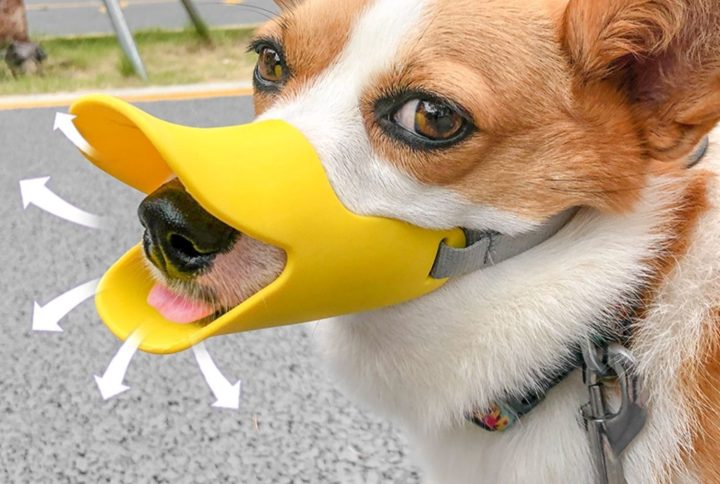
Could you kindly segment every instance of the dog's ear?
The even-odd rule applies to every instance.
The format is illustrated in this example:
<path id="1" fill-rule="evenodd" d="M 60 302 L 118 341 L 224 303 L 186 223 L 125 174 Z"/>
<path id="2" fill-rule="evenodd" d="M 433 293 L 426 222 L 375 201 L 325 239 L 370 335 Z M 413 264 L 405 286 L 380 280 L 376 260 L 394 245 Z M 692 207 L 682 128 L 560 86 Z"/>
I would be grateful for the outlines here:
<path id="1" fill-rule="evenodd" d="M 281 10 L 288 10 L 300 3 L 300 0 L 274 0 L 274 1 L 278 6 Z"/>
<path id="2" fill-rule="evenodd" d="M 587 88 L 598 83 L 609 83 L 625 95 L 644 138 L 649 154 L 660 160 L 675 160 L 687 155 L 699 141 L 720 119 L 720 0 L 570 0 L 564 15 L 563 42 L 576 71 L 579 88 Z"/>

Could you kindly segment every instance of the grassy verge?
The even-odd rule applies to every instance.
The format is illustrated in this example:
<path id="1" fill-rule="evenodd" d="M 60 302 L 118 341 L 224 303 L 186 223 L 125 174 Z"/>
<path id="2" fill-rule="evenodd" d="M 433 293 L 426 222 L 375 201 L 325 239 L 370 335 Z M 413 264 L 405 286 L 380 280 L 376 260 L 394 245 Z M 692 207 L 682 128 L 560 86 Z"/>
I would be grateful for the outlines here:
<path id="1" fill-rule="evenodd" d="M 43 93 L 107 88 L 138 87 L 145 85 L 167 85 L 229 81 L 249 80 L 255 59 L 254 55 L 245 52 L 252 29 L 219 29 L 210 31 L 211 43 L 207 43 L 193 31 L 145 31 L 136 33 L 135 39 L 149 75 L 149 81 L 145 83 L 133 75 L 132 67 L 125 58 L 114 36 L 103 36 L 84 38 L 57 38 L 37 39 L 48 55 L 43 74 L 14 79 L 5 64 L 0 62 L 0 95 Z"/>

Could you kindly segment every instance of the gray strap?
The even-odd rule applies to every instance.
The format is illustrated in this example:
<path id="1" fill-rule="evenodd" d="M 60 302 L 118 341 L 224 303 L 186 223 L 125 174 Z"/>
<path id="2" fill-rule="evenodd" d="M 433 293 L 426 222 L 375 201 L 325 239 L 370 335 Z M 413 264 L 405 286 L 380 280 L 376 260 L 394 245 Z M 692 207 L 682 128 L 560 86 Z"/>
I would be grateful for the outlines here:
<path id="1" fill-rule="evenodd" d="M 700 162 L 707 152 L 709 147 L 709 138 L 707 135 L 699 144 L 697 148 L 693 152 L 689 158 L 687 168 L 692 168 Z"/>
<path id="2" fill-rule="evenodd" d="M 536 230 L 532 232 L 513 237 L 505 235 L 492 231 L 475 231 L 464 229 L 467 246 L 463 248 L 453 248 L 443 242 L 440 247 L 431 274 L 431 278 L 440 279 L 465 275 L 499 263 L 516 256 L 542 243 L 557 233 L 576 213 L 578 209 L 574 208 L 554 216 Z"/>

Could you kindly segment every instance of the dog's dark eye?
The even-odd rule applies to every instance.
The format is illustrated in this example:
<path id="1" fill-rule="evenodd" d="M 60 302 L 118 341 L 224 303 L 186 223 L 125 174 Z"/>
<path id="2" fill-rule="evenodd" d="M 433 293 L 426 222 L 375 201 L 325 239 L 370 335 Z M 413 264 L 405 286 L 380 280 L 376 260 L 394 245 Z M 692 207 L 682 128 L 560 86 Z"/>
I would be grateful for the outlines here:
<path id="1" fill-rule="evenodd" d="M 259 47 L 258 51 L 259 57 L 256 69 L 256 79 L 261 86 L 268 87 L 275 87 L 284 81 L 287 76 L 287 68 L 282 55 L 278 50 L 270 46 L 265 45 Z"/>
<path id="2" fill-rule="evenodd" d="M 401 127 L 410 132 L 433 141 L 445 141 L 453 139 L 462 131 L 465 120 L 454 108 L 443 102 L 419 99 L 412 99 L 404 104 L 393 116 L 394 121 Z"/>
<path id="3" fill-rule="evenodd" d="M 447 148 L 461 142 L 468 136 L 474 132 L 475 127 L 469 115 L 460 107 L 453 102 L 431 93 L 419 91 L 408 91 L 384 97 L 376 101 L 375 108 L 375 119 L 386 134 L 406 144 L 415 149 L 436 149 Z"/>

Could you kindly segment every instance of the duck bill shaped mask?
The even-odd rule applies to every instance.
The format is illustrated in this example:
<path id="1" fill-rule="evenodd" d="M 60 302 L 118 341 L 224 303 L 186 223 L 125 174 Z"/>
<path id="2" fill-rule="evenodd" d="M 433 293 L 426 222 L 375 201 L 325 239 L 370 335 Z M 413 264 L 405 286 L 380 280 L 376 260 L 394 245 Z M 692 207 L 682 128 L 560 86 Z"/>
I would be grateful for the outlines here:
<path id="1" fill-rule="evenodd" d="M 118 99 L 102 96 L 86 96 L 71 107 L 76 126 L 89 145 L 86 157 L 113 177 L 149 195 L 174 176 L 178 178 L 192 197 L 209 213 L 240 232 L 285 251 L 287 260 L 283 273 L 263 289 L 210 323 L 182 325 L 166 320 L 147 300 L 154 283 L 140 245 L 131 249 L 104 275 L 95 299 L 101 319 L 118 338 L 125 340 L 138 329 L 143 334 L 140 350 L 161 354 L 179 352 L 211 336 L 310 321 L 386 307 L 418 298 L 439 288 L 447 281 L 430 275 L 442 242 L 460 248 L 466 241 L 462 230 L 434 231 L 389 218 L 357 215 L 347 209 L 336 196 L 316 151 L 302 133 L 286 122 L 273 120 L 223 128 L 192 128 L 161 121 Z"/>

